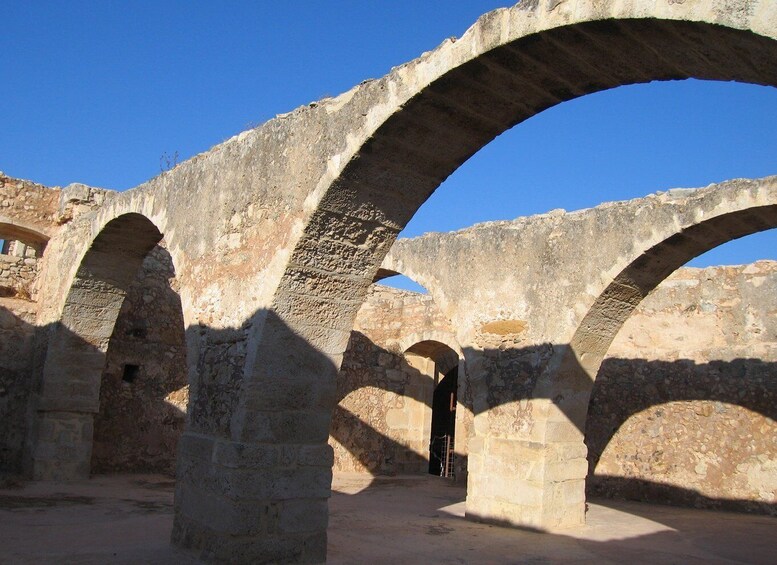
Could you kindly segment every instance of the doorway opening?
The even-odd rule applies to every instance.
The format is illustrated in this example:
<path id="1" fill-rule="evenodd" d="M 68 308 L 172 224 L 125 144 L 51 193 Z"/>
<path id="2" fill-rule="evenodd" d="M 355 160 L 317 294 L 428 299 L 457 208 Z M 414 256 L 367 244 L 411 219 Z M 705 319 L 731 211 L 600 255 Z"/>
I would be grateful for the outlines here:
<path id="1" fill-rule="evenodd" d="M 432 409 L 432 416 L 429 457 L 429 474 L 449 478 L 455 478 L 455 428 L 457 397 L 458 371 L 458 365 L 447 372 L 434 391 Z"/>

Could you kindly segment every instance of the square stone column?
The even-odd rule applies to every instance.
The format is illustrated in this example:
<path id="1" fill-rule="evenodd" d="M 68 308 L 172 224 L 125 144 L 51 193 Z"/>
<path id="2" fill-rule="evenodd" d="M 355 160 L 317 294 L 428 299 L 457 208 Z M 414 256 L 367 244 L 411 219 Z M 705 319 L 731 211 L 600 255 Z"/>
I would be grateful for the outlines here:
<path id="1" fill-rule="evenodd" d="M 587 472 L 586 448 L 581 434 L 573 423 L 548 420 L 534 422 L 535 430 L 524 435 L 515 432 L 514 437 L 500 437 L 490 434 L 486 423 L 488 413 L 476 415 L 476 433 L 469 443 L 469 467 L 466 514 L 470 519 L 509 526 L 528 528 L 544 531 L 554 531 L 581 526 L 585 523 L 585 480 Z M 549 402 L 541 399 L 527 402 L 541 405 Z M 539 408 L 538 413 L 548 412 Z"/>
<path id="2" fill-rule="evenodd" d="M 244 339 L 251 344 L 254 336 L 242 332 L 209 330 L 201 343 L 198 376 L 191 390 L 189 425 L 179 444 L 173 543 L 197 553 L 200 558 L 218 563 L 318 563 L 326 561 L 328 510 L 334 453 L 328 442 L 331 418 L 336 399 L 336 364 L 330 357 L 310 344 L 312 340 L 293 330 L 271 313 L 254 343 L 256 348 L 244 367 L 241 359 L 212 353 L 226 347 L 241 348 Z"/>

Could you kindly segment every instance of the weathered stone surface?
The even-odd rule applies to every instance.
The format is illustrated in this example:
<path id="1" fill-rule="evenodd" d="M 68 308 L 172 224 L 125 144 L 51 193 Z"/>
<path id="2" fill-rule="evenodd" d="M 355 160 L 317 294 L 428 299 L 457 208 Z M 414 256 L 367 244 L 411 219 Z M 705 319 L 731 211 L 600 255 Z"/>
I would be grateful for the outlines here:
<path id="1" fill-rule="evenodd" d="M 38 284 L 34 381 L 42 385 L 32 412 L 38 416 L 29 441 L 37 475 L 61 478 L 85 473 L 91 448 L 89 425 L 97 406 L 102 362 L 125 295 L 144 257 L 164 235 L 180 285 L 190 387 L 190 423 L 185 435 L 206 437 L 212 450 L 221 441 L 254 447 L 293 444 L 314 450 L 325 444 L 337 373 L 357 313 L 371 281 L 399 230 L 445 177 L 495 136 L 546 108 L 578 96 L 635 82 L 695 77 L 777 85 L 777 11 L 772 0 L 569 0 L 520 3 L 486 15 L 458 39 L 338 96 L 283 115 L 239 135 L 126 193 L 101 192 L 77 184 L 55 202 L 43 192 L 42 213 L 26 211 L 13 181 L 16 197 L 2 203 L 11 220 L 0 222 L 48 238 Z M 528 220 L 487 238 L 490 227 L 409 245 L 422 249 L 418 272 L 444 315 L 454 323 L 470 375 L 462 398 L 472 413 L 478 462 L 470 471 L 470 494 L 487 518 L 553 528 L 582 520 L 582 477 L 575 463 L 574 473 L 559 480 L 549 465 L 559 454 L 581 445 L 590 386 L 612 339 L 642 298 L 686 259 L 729 239 L 777 226 L 776 180 L 740 181 L 691 193 L 672 193 L 592 211 Z M 179 501 L 175 542 L 200 551 L 209 558 L 223 561 L 322 561 L 325 558 L 324 522 L 311 519 L 321 531 L 296 534 L 264 530 L 242 537 L 243 524 L 227 523 L 227 533 L 209 529 L 202 510 L 224 485 L 206 480 L 197 460 L 185 449 L 179 459 L 181 492 L 188 492 L 188 515 Z M 530 477 L 508 477 L 490 464 L 500 440 L 535 446 L 540 470 Z M 542 506 L 520 506 L 523 494 L 515 488 L 501 499 L 492 497 L 484 473 L 506 485 L 526 485 L 542 491 Z M 301 495 L 293 486 L 271 495 L 298 499 L 288 506 L 296 514 L 308 499 L 311 513 L 323 513 L 320 495 Z M 279 386 L 268 386 L 264 399 L 257 393 L 270 380 L 313 389 L 292 407 Z M 299 472 L 319 487 L 328 480 L 328 470 L 314 466 Z M 266 473 L 297 477 L 302 464 L 268 467 Z M 507 321 L 527 323 L 522 332 L 485 332 Z M 264 508 L 276 508 L 281 522 L 287 499 L 266 500 Z M 451 269 L 472 275 L 454 290 Z M 399 373 L 385 372 L 387 385 L 400 383 Z M 230 502 L 239 516 L 240 491 Z M 488 266 L 486 257 L 502 257 L 501 264 Z M 308 426 L 291 424 L 298 415 Z"/>

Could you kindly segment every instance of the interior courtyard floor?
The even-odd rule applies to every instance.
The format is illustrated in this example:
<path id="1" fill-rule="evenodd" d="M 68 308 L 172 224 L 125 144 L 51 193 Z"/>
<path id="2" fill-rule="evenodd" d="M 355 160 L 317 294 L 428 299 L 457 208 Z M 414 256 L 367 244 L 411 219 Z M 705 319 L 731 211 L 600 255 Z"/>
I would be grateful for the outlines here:
<path id="1" fill-rule="evenodd" d="M 330 513 L 328 564 L 448 563 L 452 564 L 563 563 L 754 563 L 777 563 L 777 517 L 710 511 L 601 499 L 588 502 L 587 525 L 577 530 L 549 534 L 476 523 L 464 519 L 464 488 L 431 476 L 373 477 L 341 473 L 334 477 Z M 174 480 L 157 475 L 112 475 L 73 483 L 32 482 L 0 490 L 0 564 L 197 563 L 195 557 L 169 547 L 173 513 Z"/>

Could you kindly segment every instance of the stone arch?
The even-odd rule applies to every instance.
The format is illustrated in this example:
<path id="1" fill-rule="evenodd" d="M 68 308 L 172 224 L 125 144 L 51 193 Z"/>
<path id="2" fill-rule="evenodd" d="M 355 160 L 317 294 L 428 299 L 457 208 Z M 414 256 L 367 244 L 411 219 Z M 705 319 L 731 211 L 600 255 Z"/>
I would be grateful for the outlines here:
<path id="1" fill-rule="evenodd" d="M 461 348 L 453 336 L 446 332 L 431 330 L 409 334 L 401 338 L 399 342 L 399 349 L 406 354 L 408 352 L 426 356 L 435 356 L 443 348 L 447 348 L 456 354 L 459 358 L 463 358 L 463 354 Z"/>
<path id="2" fill-rule="evenodd" d="M 460 40 L 450 41 L 418 60 L 395 69 L 388 77 L 342 96 L 327 107 L 340 120 L 331 147 L 346 147 L 339 155 L 322 148 L 319 158 L 328 165 L 304 203 L 305 213 L 275 293 L 258 342 L 249 355 L 246 368 L 247 392 L 241 399 L 240 420 L 232 429 L 232 442 L 285 444 L 284 455 L 298 462 L 291 468 L 268 462 L 265 476 L 275 473 L 308 485 L 328 484 L 330 451 L 315 449 L 324 446 L 334 404 L 335 376 L 356 314 L 381 261 L 403 226 L 440 183 L 477 151 L 507 129 L 556 104 L 597 91 L 640 82 L 692 78 L 777 85 L 777 11 L 770 0 L 736 0 L 723 4 L 710 0 L 678 3 L 670 0 L 623 2 L 616 0 L 532 0 L 484 15 Z M 214 555 L 260 555 L 264 533 L 253 535 L 257 546 L 212 531 L 205 518 L 189 519 L 179 510 L 175 539 L 185 545 L 210 548 Z M 301 487 L 296 499 L 277 497 L 279 516 L 308 514 L 318 520 L 292 546 L 304 546 L 304 559 L 325 559 L 325 487 L 305 497 Z M 291 385 L 263 387 L 261 395 L 251 393 L 262 382 L 279 380 L 278 374 L 294 380 Z M 310 470 L 304 462 L 308 448 L 320 455 Z M 299 557 L 301 551 L 279 546 L 278 555 Z M 264 422 L 274 432 L 263 437 L 253 422 Z M 207 501 L 204 485 L 191 500 Z M 543 525 L 543 520 L 524 520 L 524 524 Z M 245 533 L 240 524 L 229 529 Z"/>
<path id="3" fill-rule="evenodd" d="M 777 227 L 777 178 L 764 179 L 765 189 L 752 200 L 742 195 L 717 210 L 703 211 L 678 226 L 671 226 L 659 241 L 628 259 L 628 263 L 606 286 L 587 311 L 571 339 L 558 368 L 551 368 L 541 379 L 534 394 L 551 399 L 560 410 L 558 417 L 570 421 L 581 434 L 584 429 L 589 397 L 593 382 L 610 345 L 622 326 L 643 299 L 670 274 L 695 257 L 729 241 L 772 228 Z"/>
<path id="4" fill-rule="evenodd" d="M 150 220 L 141 214 L 130 212 L 120 214 L 106 222 L 83 255 L 66 296 L 59 322 L 48 329 L 48 347 L 43 365 L 38 418 L 32 465 L 35 478 L 69 479 L 89 476 L 93 416 L 98 410 L 100 382 L 105 362 L 105 355 L 122 303 L 145 257 L 162 238 L 162 234 Z"/>
<path id="5" fill-rule="evenodd" d="M 322 196 L 300 239 L 274 298 L 275 308 L 293 327 L 311 325 L 306 312 L 321 311 L 319 325 L 329 330 L 321 348 L 336 356 L 348 338 L 345 333 L 378 266 L 398 233 L 422 203 L 448 175 L 497 135 L 551 106 L 590 93 L 638 82 L 691 78 L 740 81 L 777 86 L 776 14 L 769 2 L 738 2 L 722 7 L 711 1 L 688 3 L 572 0 L 568 2 L 542 1 L 526 2 L 484 15 L 461 39 L 446 44 L 415 62 L 398 68 L 383 81 L 394 98 L 369 115 L 374 128 L 359 132 L 366 140 L 345 159 L 343 167 L 318 191 Z M 321 281 L 312 292 L 299 292 L 300 275 Z M 343 301 L 343 294 L 357 299 Z"/>
<path id="6" fill-rule="evenodd" d="M 459 383 L 459 370 L 463 365 L 463 355 L 457 345 L 453 345 L 424 336 L 426 338 L 415 341 L 407 348 L 403 348 L 405 359 L 409 366 L 415 370 L 417 395 L 422 398 L 424 424 L 418 431 L 426 435 L 429 445 L 429 473 L 446 477 L 455 477 L 466 472 L 466 463 L 459 458 L 466 457 L 466 453 L 459 444 L 459 438 L 464 435 L 461 425 L 455 433 L 456 426 L 460 419 Z"/>

